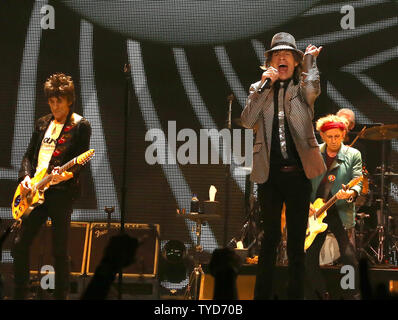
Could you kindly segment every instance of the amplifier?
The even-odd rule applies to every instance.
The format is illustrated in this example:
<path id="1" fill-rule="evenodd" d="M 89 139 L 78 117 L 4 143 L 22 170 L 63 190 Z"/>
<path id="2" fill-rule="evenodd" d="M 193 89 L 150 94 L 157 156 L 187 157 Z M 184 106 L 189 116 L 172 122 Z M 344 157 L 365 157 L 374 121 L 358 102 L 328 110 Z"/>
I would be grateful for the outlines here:
<path id="1" fill-rule="evenodd" d="M 85 266 L 90 222 L 71 222 L 70 227 L 68 241 L 70 269 L 70 273 L 73 275 L 82 275 L 85 271 Z M 47 221 L 44 227 L 40 230 L 38 235 L 32 243 L 30 253 L 30 269 L 32 273 L 36 273 L 41 270 L 42 266 L 47 265 L 54 266 L 53 249 L 52 250 L 53 243 L 52 238 L 51 221 Z"/>
<path id="2" fill-rule="evenodd" d="M 159 242 L 159 224 L 138 224 L 128 223 L 124 225 L 125 233 L 132 237 L 138 239 L 141 243 L 137 249 L 135 263 L 123 269 L 123 276 L 155 278 L 157 274 L 158 264 Z M 87 275 L 93 275 L 103 256 L 104 251 L 111 237 L 118 234 L 120 231 L 120 223 L 91 223 L 89 235 L 88 252 L 86 270 Z"/>

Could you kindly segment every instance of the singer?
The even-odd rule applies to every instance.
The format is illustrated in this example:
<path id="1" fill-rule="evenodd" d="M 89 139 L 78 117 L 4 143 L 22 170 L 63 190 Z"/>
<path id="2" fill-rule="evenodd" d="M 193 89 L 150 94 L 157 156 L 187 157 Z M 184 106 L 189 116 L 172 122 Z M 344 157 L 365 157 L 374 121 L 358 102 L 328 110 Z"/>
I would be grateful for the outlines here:
<path id="1" fill-rule="evenodd" d="M 245 108 L 241 115 L 242 124 L 247 128 L 258 127 L 253 149 L 253 164 L 251 180 L 258 184 L 258 196 L 261 208 L 261 222 L 264 233 L 261 243 L 255 289 L 255 299 L 272 299 L 272 284 L 276 258 L 277 247 L 281 238 L 281 214 L 283 203 L 286 204 L 287 247 L 288 259 L 288 299 L 304 299 L 305 254 L 304 249 L 304 242 L 310 203 L 311 185 L 310 179 L 322 174 L 326 169 L 314 132 L 312 121 L 314 114 L 314 103 L 320 92 L 320 80 L 316 60 L 322 48 L 309 44 L 304 53 L 297 49 L 295 39 L 290 33 L 280 32 L 272 38 L 270 50 L 265 52 L 265 63 L 261 68 L 266 71 L 262 74 L 261 80 L 251 85 Z"/>

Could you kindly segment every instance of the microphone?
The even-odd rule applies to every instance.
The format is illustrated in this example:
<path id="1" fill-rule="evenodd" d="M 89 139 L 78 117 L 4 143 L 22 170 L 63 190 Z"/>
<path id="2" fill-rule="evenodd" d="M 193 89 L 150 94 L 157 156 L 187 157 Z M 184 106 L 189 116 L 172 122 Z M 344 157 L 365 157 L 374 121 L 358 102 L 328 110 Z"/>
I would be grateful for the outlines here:
<path id="1" fill-rule="evenodd" d="M 266 89 L 270 88 L 271 84 L 271 80 L 270 78 L 266 78 L 266 80 L 264 82 L 258 90 L 258 91 L 256 92 L 261 93 Z"/>

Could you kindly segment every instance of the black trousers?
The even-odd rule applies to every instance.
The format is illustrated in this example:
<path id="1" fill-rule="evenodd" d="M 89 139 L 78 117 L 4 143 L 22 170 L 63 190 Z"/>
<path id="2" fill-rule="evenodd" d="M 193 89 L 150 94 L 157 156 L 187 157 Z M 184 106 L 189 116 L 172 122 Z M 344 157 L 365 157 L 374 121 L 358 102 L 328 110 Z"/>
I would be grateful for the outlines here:
<path id="1" fill-rule="evenodd" d="M 273 296 L 273 282 L 277 251 L 281 238 L 281 213 L 284 201 L 286 205 L 287 250 L 289 264 L 288 267 L 288 299 L 304 299 L 304 291 L 305 261 L 304 243 L 308 217 L 311 191 L 312 189 L 310 181 L 305 176 L 304 171 L 286 172 L 282 172 L 278 169 L 271 169 L 269 179 L 266 183 L 258 185 L 258 197 L 261 206 L 262 220 L 262 225 L 264 232 L 264 236 L 261 243 L 255 289 L 255 299 L 271 299 Z"/>
<path id="2" fill-rule="evenodd" d="M 351 295 L 355 295 L 359 293 L 359 277 L 358 262 L 354 248 L 343 225 L 338 213 L 334 206 L 328 210 L 326 218 L 323 221 L 328 224 L 328 228 L 325 232 L 318 234 L 311 246 L 307 249 L 306 256 L 306 270 L 307 268 L 306 278 L 309 292 L 308 293 L 309 298 L 313 298 L 315 297 L 322 298 L 326 292 L 328 292 L 319 262 L 320 252 L 325 241 L 328 230 L 333 233 L 338 243 L 341 258 L 341 262 L 345 265 L 350 265 L 354 267 L 355 275 L 355 283 L 356 289 L 352 290 L 348 289 L 347 294 Z"/>
<path id="3" fill-rule="evenodd" d="M 45 202 L 33 210 L 27 218 L 23 220 L 22 226 L 19 235 L 16 239 L 15 245 L 13 249 L 14 266 L 14 283 L 15 287 L 14 294 L 14 299 L 23 299 L 26 297 L 29 280 L 29 267 L 30 246 L 46 220 L 50 217 L 52 222 L 52 248 L 54 259 L 55 279 L 54 297 L 57 299 L 65 299 L 69 288 L 69 270 L 68 247 L 68 238 L 72 208 L 72 197 L 68 192 L 54 189 L 50 189 L 45 192 Z M 51 246 L 51 243 L 46 243 L 45 246 Z"/>

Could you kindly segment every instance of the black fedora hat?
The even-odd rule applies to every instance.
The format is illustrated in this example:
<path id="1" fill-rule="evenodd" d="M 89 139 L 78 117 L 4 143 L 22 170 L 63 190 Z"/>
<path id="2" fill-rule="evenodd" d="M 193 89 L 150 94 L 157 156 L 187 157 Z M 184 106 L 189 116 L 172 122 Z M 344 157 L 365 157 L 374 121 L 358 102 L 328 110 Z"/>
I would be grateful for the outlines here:
<path id="1" fill-rule="evenodd" d="M 283 50 L 289 50 L 294 51 L 298 55 L 300 60 L 301 60 L 304 54 L 301 50 L 297 49 L 295 38 L 290 34 L 285 32 L 281 32 L 274 35 L 271 42 L 271 48 L 265 52 L 265 64 L 269 61 L 271 56 L 274 51 Z M 263 69 L 266 66 L 262 66 Z"/>

